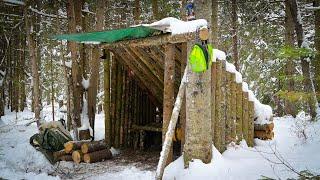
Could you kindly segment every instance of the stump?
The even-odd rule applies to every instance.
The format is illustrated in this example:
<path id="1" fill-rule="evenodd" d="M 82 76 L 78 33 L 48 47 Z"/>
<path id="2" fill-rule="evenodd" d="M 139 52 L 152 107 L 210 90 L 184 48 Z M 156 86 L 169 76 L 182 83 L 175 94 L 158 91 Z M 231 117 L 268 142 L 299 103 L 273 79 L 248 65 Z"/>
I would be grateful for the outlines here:
<path id="1" fill-rule="evenodd" d="M 112 158 L 112 154 L 110 150 L 108 149 L 103 149 L 105 150 L 96 151 L 91 153 L 85 154 L 83 158 L 84 162 L 88 163 L 92 163 L 108 159 L 111 159 Z"/>

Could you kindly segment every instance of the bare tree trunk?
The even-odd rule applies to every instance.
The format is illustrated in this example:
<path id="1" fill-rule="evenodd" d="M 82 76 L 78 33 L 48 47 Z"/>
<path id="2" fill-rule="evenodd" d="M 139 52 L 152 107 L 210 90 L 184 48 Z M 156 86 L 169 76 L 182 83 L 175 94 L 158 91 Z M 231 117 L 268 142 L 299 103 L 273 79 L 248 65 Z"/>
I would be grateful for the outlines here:
<path id="1" fill-rule="evenodd" d="M 237 14 L 237 0 L 232 0 L 232 31 L 231 30 L 232 34 L 233 48 L 233 58 L 237 72 L 238 70 L 239 72 L 240 66 L 238 54 L 238 46 L 237 29 L 237 23 L 238 19 Z"/>
<path id="2" fill-rule="evenodd" d="M 208 70 L 202 73 L 194 73 L 188 64 L 188 74 L 187 72 L 188 79 L 188 83 L 186 89 L 186 133 L 184 149 L 184 161 L 185 167 L 189 167 L 189 162 L 193 159 L 199 159 L 206 163 L 210 163 L 212 156 L 211 112 L 211 72 L 212 71 Z M 195 2 L 195 15 L 197 19 L 202 18 L 207 20 L 209 25 L 211 24 L 211 14 L 212 2 L 205 0 L 199 0 Z M 188 44 L 188 52 L 192 48 Z"/>
<path id="3" fill-rule="evenodd" d="M 313 60 L 314 65 L 313 65 L 315 68 L 315 74 L 314 72 L 315 78 L 315 89 L 317 93 L 318 97 L 318 102 L 320 102 L 320 10 L 316 10 L 314 11 L 315 29 L 315 37 L 314 42 L 316 51 L 317 51 L 315 58 L 315 60 Z M 314 2 L 313 6 L 315 7 L 319 7 L 320 5 L 320 0 L 314 0 Z"/>
<path id="4" fill-rule="evenodd" d="M 158 0 L 152 0 L 152 5 L 153 19 L 155 20 L 159 20 L 158 5 Z"/>
<path id="5" fill-rule="evenodd" d="M 24 10 L 25 24 L 28 44 L 29 50 L 29 54 L 32 65 L 32 76 L 33 88 L 34 104 L 35 118 L 38 128 L 40 125 L 40 102 L 39 73 L 39 69 L 37 60 L 36 55 L 37 47 L 35 41 L 35 33 L 33 27 L 33 16 L 28 13 L 28 9 L 29 5 L 26 5 Z M 29 1 L 27 1 L 26 4 L 29 4 Z"/>
<path id="6" fill-rule="evenodd" d="M 78 134 L 77 127 L 81 127 L 80 110 L 80 86 L 79 71 L 79 65 L 78 58 L 80 57 L 78 52 L 77 50 L 77 46 L 75 42 L 69 42 L 69 45 L 71 53 L 72 65 L 71 73 L 72 81 L 71 79 L 72 85 L 69 87 L 71 87 L 72 99 L 71 116 L 73 129 L 75 134 L 75 138 L 78 139 Z M 68 0 L 67 7 L 68 25 L 69 33 L 74 33 L 76 32 L 76 28 L 74 8 L 74 0 Z"/>
<path id="7" fill-rule="evenodd" d="M 310 69 L 310 60 L 306 57 L 301 56 L 300 59 L 301 61 L 302 71 L 304 79 L 303 78 L 304 90 L 306 94 L 307 92 L 307 98 L 308 110 L 313 120 L 315 120 L 315 118 L 317 114 L 316 109 L 317 111 L 318 104 L 317 100 L 314 86 L 311 78 Z M 290 9 L 295 25 L 296 34 L 299 49 L 300 48 L 309 48 L 309 47 L 305 41 L 305 36 L 300 16 L 300 12 L 297 6 L 297 4 L 296 0 L 292 0 L 294 1 L 289 1 L 290 3 Z"/>
<path id="8" fill-rule="evenodd" d="M 100 52 L 99 47 L 94 47 L 92 50 L 92 56 L 93 56 L 91 64 L 91 74 L 89 82 L 90 85 L 88 91 L 88 115 L 91 128 L 92 126 L 93 131 L 94 132 L 94 127 L 96 108 L 96 103 L 98 83 L 99 74 L 100 60 Z M 99 7 L 97 7 L 96 14 L 96 28 L 95 26 L 96 31 L 100 31 L 104 29 L 104 25 L 105 1 L 103 0 L 97 0 L 97 4 L 99 4 Z M 93 138 L 94 138 L 94 134 L 93 132 Z"/>
<path id="9" fill-rule="evenodd" d="M 286 14 L 285 21 L 285 43 L 288 48 L 294 48 L 294 27 L 293 18 L 291 14 L 290 7 L 290 0 L 286 0 L 285 3 L 285 10 Z M 290 92 L 294 91 L 294 81 L 293 77 L 294 73 L 294 63 L 292 58 L 288 58 L 287 61 L 286 68 L 285 72 L 288 79 L 287 82 L 286 89 Z M 285 113 L 294 116 L 296 115 L 296 109 L 295 104 L 286 99 L 285 102 Z"/>
<path id="10" fill-rule="evenodd" d="M 140 17 L 141 13 L 140 0 L 135 0 L 134 3 L 134 18 L 135 24 L 140 24 L 141 22 Z"/>

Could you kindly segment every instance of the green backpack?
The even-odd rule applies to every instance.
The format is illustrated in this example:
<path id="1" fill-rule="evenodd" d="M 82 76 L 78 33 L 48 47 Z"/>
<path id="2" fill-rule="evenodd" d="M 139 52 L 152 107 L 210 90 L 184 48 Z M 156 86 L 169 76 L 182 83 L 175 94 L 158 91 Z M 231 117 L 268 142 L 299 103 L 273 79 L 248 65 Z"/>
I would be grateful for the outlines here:
<path id="1" fill-rule="evenodd" d="M 212 45 L 208 44 L 207 47 L 204 46 L 200 44 L 195 44 L 192 48 L 192 49 L 189 56 L 189 62 L 191 66 L 192 71 L 198 73 L 205 72 L 211 66 L 212 62 L 211 57 L 212 57 L 213 49 Z"/>

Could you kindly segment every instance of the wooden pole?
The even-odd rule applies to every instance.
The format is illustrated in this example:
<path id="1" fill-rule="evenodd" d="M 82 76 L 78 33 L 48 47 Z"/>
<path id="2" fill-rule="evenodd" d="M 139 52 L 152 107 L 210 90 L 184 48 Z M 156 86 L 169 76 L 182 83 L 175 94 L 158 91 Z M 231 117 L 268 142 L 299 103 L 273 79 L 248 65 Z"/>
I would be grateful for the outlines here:
<path id="1" fill-rule="evenodd" d="M 216 62 L 212 62 L 211 73 L 211 124 L 212 140 L 213 144 L 214 142 L 215 147 L 217 147 L 215 143 L 215 132 L 216 118 L 216 91 L 217 83 L 216 85 L 217 79 L 217 62 L 215 61 Z"/>
<path id="2" fill-rule="evenodd" d="M 186 82 L 187 68 L 186 68 L 180 85 L 177 97 L 175 101 L 174 108 L 173 108 L 171 117 L 168 125 L 168 129 L 167 129 L 164 142 L 162 146 L 162 152 L 160 153 L 160 157 L 157 168 L 156 173 L 156 179 L 158 180 L 162 179 L 163 174 L 165 166 L 166 166 L 168 157 L 172 147 L 172 140 L 174 133 L 175 128 L 177 123 L 180 110 L 182 102 L 182 97 L 184 96 L 185 92 Z"/>
<path id="3" fill-rule="evenodd" d="M 111 62 L 110 52 L 108 51 L 106 51 L 106 55 L 107 59 L 103 62 L 104 64 L 104 108 L 105 122 L 104 120 L 105 126 L 105 142 L 110 145 L 111 145 L 111 128 L 110 109 L 110 60 Z"/>
<path id="4" fill-rule="evenodd" d="M 242 83 L 237 83 L 236 86 L 236 130 L 237 138 L 237 142 L 240 142 L 242 139 L 243 138 L 242 133 Z"/>
<path id="5" fill-rule="evenodd" d="M 228 72 L 226 72 L 226 87 L 225 85 L 226 93 L 226 134 L 225 138 L 226 144 L 227 146 L 232 140 L 232 133 L 231 135 L 232 128 L 232 124 L 233 124 L 231 116 L 232 115 L 231 106 L 232 99 L 231 94 L 231 93 L 232 75 L 231 77 L 232 73 Z"/>
<path id="6" fill-rule="evenodd" d="M 243 92 L 243 97 L 242 101 L 243 105 L 242 104 L 243 109 L 242 116 L 243 117 L 242 124 L 243 137 L 246 141 L 247 143 L 248 141 L 248 128 L 249 124 L 248 117 L 249 119 L 248 108 L 248 92 Z"/>
<path id="7" fill-rule="evenodd" d="M 248 130 L 248 145 L 249 147 L 253 147 L 254 145 L 254 102 L 250 101 L 248 103 L 249 118 L 248 119 L 249 123 Z"/>
<path id="8" fill-rule="evenodd" d="M 115 58 L 112 59 L 111 74 L 111 104 L 110 108 L 111 108 L 110 114 L 111 124 L 111 134 L 110 138 L 111 140 L 111 144 L 109 145 L 113 146 L 115 142 L 115 123 L 116 105 L 116 95 L 117 77 L 117 65 L 118 67 L 117 59 Z M 115 57 L 114 55 L 113 57 Z"/>
<path id="9" fill-rule="evenodd" d="M 231 83 L 230 87 L 231 95 L 231 112 L 230 116 L 232 124 L 231 125 L 231 138 L 233 142 L 236 142 L 236 115 L 237 111 L 236 102 L 236 85 L 235 78 L 236 78 L 234 73 L 232 73 L 231 76 Z"/>
<path id="10" fill-rule="evenodd" d="M 173 44 L 167 44 L 165 47 L 166 56 L 165 57 L 165 65 L 164 80 L 163 101 L 163 123 L 162 140 L 163 144 L 165 140 L 166 131 L 167 132 L 170 119 L 171 115 L 172 115 L 172 111 L 174 104 L 174 82 L 175 78 L 174 77 L 175 73 L 174 48 L 175 48 Z M 169 154 L 169 158 L 167 160 L 167 164 L 169 164 L 172 160 L 173 156 L 173 152 L 172 147 Z"/>
<path id="11" fill-rule="evenodd" d="M 221 152 L 222 148 L 221 135 L 220 137 L 221 131 L 220 125 L 222 120 L 221 106 L 222 94 L 221 90 L 222 82 L 221 84 L 222 76 L 222 63 L 221 61 L 217 61 L 215 64 L 216 70 L 216 77 L 215 79 L 216 81 L 212 83 L 215 83 L 215 116 L 216 118 L 214 124 L 214 144 L 217 149 L 217 150 Z"/>
<path id="12" fill-rule="evenodd" d="M 184 146 L 185 140 L 185 132 L 186 114 L 186 109 L 185 98 L 186 100 L 185 94 L 182 99 L 182 103 L 180 115 L 180 121 L 182 134 L 181 143 L 181 154 L 182 154 Z M 181 71 L 181 82 L 182 80 L 184 71 L 187 65 L 187 59 L 188 55 L 187 48 L 187 43 L 182 43 L 181 46 L 181 67 L 180 65 Z"/>
<path id="13" fill-rule="evenodd" d="M 221 80 L 221 102 L 216 102 L 219 103 L 221 106 L 221 116 L 222 118 L 220 124 L 221 133 L 220 131 L 221 141 L 221 153 L 225 151 L 226 149 L 226 117 L 227 119 L 226 110 L 226 90 L 227 90 L 226 85 L 227 87 L 226 78 L 226 61 L 221 61 L 222 63 Z"/>
<path id="14" fill-rule="evenodd" d="M 117 68 L 117 78 L 116 95 L 116 102 L 115 119 L 115 142 L 114 146 L 115 148 L 119 148 L 120 146 L 120 129 L 121 121 L 120 117 L 121 113 L 121 107 L 122 83 L 122 65 L 119 64 Z"/>

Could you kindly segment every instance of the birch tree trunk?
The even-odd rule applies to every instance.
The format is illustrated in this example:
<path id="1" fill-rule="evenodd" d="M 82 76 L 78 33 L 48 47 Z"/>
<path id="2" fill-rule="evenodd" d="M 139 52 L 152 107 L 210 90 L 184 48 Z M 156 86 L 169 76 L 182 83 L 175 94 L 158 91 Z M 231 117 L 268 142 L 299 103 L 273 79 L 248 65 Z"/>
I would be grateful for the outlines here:
<path id="1" fill-rule="evenodd" d="M 193 159 L 199 159 L 206 163 L 210 163 L 212 156 L 212 148 L 211 113 L 211 103 L 210 99 L 211 95 L 211 72 L 212 71 L 208 70 L 202 73 L 193 73 L 188 63 L 188 71 L 187 75 L 188 83 L 186 87 L 186 132 L 184 150 L 184 163 L 185 167 L 189 167 L 189 162 Z M 195 2 L 195 15 L 197 19 L 203 18 L 207 20 L 209 26 L 211 23 L 211 12 L 212 2 L 205 0 L 199 0 Z M 190 52 L 191 44 L 188 44 L 188 52 Z"/>

